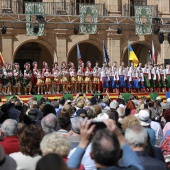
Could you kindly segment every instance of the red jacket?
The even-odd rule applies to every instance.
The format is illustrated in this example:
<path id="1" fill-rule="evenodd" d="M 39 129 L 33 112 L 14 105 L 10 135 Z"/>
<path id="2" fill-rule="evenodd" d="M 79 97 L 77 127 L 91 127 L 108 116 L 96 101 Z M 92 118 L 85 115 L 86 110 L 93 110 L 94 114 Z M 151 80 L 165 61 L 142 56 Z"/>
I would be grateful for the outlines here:
<path id="1" fill-rule="evenodd" d="M 10 154 L 16 152 L 18 152 L 20 150 L 19 147 L 19 140 L 17 136 L 6 136 L 3 141 L 0 141 L 0 145 L 3 147 L 6 154 Z"/>

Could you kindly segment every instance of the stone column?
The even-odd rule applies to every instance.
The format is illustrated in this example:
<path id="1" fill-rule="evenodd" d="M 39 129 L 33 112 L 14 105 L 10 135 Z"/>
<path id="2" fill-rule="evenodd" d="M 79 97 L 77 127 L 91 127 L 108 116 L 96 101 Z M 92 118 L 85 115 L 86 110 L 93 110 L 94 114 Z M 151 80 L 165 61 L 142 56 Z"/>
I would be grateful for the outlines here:
<path id="1" fill-rule="evenodd" d="M 13 53 L 13 34 L 14 36 L 13 32 L 13 28 L 8 28 L 6 34 L 1 34 L 2 44 L 2 53 L 4 61 L 5 62 L 7 62 L 11 64 L 14 62 Z"/>
<path id="2" fill-rule="evenodd" d="M 67 54 L 67 29 L 55 29 L 56 33 L 55 32 L 56 40 L 56 44 L 57 44 L 56 48 L 57 54 L 57 61 L 60 66 L 63 60 L 64 61 L 67 63 L 67 56 L 66 58 Z"/>
<path id="3" fill-rule="evenodd" d="M 110 64 L 113 64 L 114 61 L 116 61 L 118 66 L 119 66 L 121 61 L 122 61 L 121 46 L 121 42 L 122 36 L 121 34 L 117 34 L 116 31 L 117 30 L 113 30 L 109 29 L 111 30 L 107 30 L 107 44 L 108 52 L 110 59 Z"/>

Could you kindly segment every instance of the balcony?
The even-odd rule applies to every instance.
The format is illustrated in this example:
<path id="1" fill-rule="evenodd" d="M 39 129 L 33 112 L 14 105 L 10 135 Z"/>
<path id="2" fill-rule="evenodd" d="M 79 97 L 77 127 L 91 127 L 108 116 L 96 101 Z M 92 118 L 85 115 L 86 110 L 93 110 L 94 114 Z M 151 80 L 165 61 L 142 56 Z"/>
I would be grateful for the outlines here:
<path id="1" fill-rule="evenodd" d="M 79 3 L 65 2 L 36 2 L 37 6 L 38 5 L 41 4 L 44 6 L 45 11 L 45 15 L 79 15 Z M 25 3 L 27 3 L 20 0 L 16 1 L 12 0 L 0 0 L 0 13 L 6 13 L 21 14 L 25 14 Z M 104 16 L 108 15 L 108 13 L 105 7 L 105 4 L 94 4 L 98 6 L 98 15 L 100 16 Z M 34 3 L 35 3 L 35 2 L 31 2 Z"/>
<path id="2" fill-rule="evenodd" d="M 134 5 L 124 4 L 123 7 L 122 16 L 129 16 L 130 17 L 135 16 L 135 6 Z M 153 5 L 151 6 L 152 8 L 152 15 L 153 17 L 157 17 L 158 15 L 158 5 Z"/>

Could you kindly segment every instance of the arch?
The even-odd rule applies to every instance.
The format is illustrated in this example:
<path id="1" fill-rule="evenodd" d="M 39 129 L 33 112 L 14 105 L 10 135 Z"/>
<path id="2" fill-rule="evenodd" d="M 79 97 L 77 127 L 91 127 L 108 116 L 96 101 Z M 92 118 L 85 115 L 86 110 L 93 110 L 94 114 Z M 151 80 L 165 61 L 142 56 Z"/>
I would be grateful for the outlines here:
<path id="1" fill-rule="evenodd" d="M 102 53 L 101 48 L 100 48 L 92 43 L 92 41 L 84 40 L 85 41 L 80 41 L 79 44 L 80 51 L 81 53 L 82 59 L 85 63 L 85 65 L 87 61 L 91 61 L 92 65 L 93 68 L 95 66 L 95 62 L 98 61 L 100 66 L 102 65 L 103 61 L 103 57 Z M 75 43 L 70 50 L 67 56 L 67 60 L 68 62 L 70 61 L 74 62 L 74 63 L 77 68 L 77 48 Z"/>
<path id="2" fill-rule="evenodd" d="M 152 48 L 152 44 L 150 42 L 144 41 L 138 41 L 136 42 L 132 42 L 131 44 L 132 48 L 137 56 L 140 62 L 142 62 L 144 64 L 147 62 L 151 62 L 151 60 L 149 61 L 147 57 L 150 55 L 151 55 Z M 124 61 L 126 66 L 127 64 L 128 66 L 128 47 L 127 45 L 125 49 L 124 47 L 123 54 L 122 62 L 123 61 Z M 155 50 L 157 56 L 158 53 L 158 51 L 155 45 Z M 141 58 L 141 55 L 144 56 L 146 56 Z"/>
<path id="3" fill-rule="evenodd" d="M 43 44 L 35 41 L 26 41 L 18 46 L 17 50 L 15 52 L 14 58 L 14 62 L 18 62 L 22 71 L 24 70 L 24 64 L 27 62 L 34 63 L 32 62 L 37 61 L 38 63 L 39 68 L 42 69 L 43 65 L 43 61 L 45 61 L 47 62 L 49 67 L 52 68 L 52 64 L 54 60 L 54 58 L 51 51 Z M 31 65 L 32 67 L 32 64 Z"/>
<path id="4" fill-rule="evenodd" d="M 56 52 L 52 47 L 53 46 L 48 45 L 50 44 L 42 40 L 38 39 L 30 39 L 25 41 L 24 41 L 17 46 L 16 49 L 14 49 L 13 57 L 14 55 L 13 59 L 15 59 L 16 54 L 19 49 L 20 48 L 25 44 L 31 42 L 35 42 L 40 44 L 46 47 L 50 53 L 51 55 L 52 57 L 53 55 L 53 60 L 56 60 L 57 57 Z"/>

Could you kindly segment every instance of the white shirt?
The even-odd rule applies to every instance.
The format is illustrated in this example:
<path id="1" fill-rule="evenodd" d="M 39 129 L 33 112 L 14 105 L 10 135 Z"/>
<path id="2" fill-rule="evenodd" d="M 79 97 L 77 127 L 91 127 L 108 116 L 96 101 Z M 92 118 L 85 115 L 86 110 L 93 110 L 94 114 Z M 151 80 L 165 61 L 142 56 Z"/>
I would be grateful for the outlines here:
<path id="1" fill-rule="evenodd" d="M 88 147 L 87 147 L 85 152 L 82 158 L 81 163 L 84 167 L 85 169 L 86 170 L 96 170 L 96 166 L 94 160 L 92 160 L 90 156 L 91 148 L 91 144 L 89 144 Z M 68 156 L 69 159 L 74 152 L 75 152 L 76 148 L 75 148 L 71 150 Z"/>
<path id="2" fill-rule="evenodd" d="M 16 152 L 9 155 L 9 156 L 13 158 L 16 162 L 17 166 L 17 169 L 15 170 L 35 170 L 37 162 L 41 159 L 41 156 L 40 155 L 34 156 L 36 157 L 27 156 L 20 152 Z"/>

